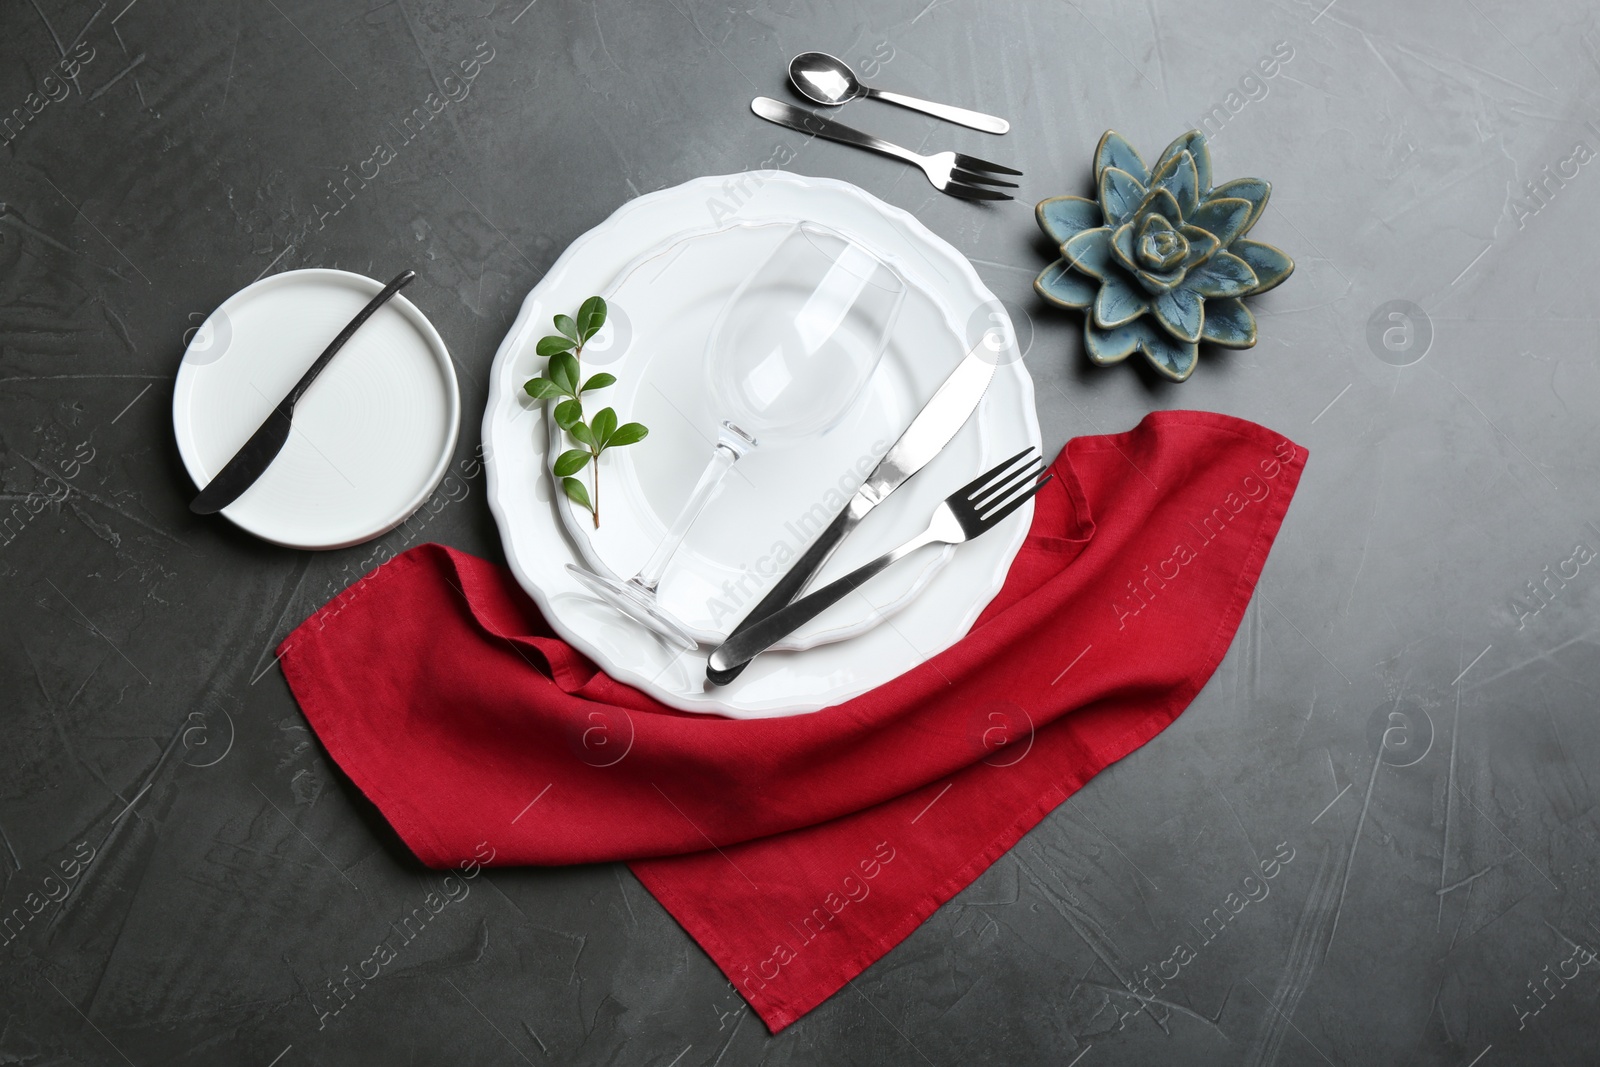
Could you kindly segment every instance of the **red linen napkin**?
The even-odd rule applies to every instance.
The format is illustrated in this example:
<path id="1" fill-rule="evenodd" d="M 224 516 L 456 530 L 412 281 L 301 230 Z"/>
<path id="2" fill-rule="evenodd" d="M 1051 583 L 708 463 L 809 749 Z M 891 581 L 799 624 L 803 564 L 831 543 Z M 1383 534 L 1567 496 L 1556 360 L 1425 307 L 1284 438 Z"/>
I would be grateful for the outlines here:
<path id="1" fill-rule="evenodd" d="M 294 630 L 278 649 L 287 680 L 322 743 L 427 866 L 442 868 L 491 855 L 490 864 L 561 864 L 622 860 L 712 957 L 774 1032 L 810 1010 L 900 941 L 1097 772 L 1150 739 L 1182 712 L 1227 651 L 1304 466 L 1306 451 L 1264 427 L 1219 414 L 1154 412 L 1128 433 L 1072 439 L 1052 466 L 1056 479 L 1040 493 L 1031 530 L 1000 593 L 961 642 L 892 682 L 842 705 L 793 718 L 740 721 L 675 711 L 610 678 L 557 637 L 506 569 L 438 545 L 420 545 L 362 579 Z"/>

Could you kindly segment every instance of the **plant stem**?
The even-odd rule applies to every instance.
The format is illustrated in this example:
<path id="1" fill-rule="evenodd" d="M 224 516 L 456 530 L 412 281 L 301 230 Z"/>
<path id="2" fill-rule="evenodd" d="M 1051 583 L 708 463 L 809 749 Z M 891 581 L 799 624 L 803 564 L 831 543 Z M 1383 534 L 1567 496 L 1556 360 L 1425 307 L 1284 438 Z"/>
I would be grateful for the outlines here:
<path id="1" fill-rule="evenodd" d="M 599 474 L 598 470 L 599 452 L 591 448 L 592 461 L 591 462 L 592 506 L 591 510 L 594 528 L 598 529 L 600 525 L 599 498 Z M 574 349 L 574 358 L 578 365 L 577 383 L 579 392 L 577 399 L 580 405 L 579 420 L 583 420 L 583 410 L 581 396 L 583 377 L 581 357 L 585 342 L 579 342 Z"/>

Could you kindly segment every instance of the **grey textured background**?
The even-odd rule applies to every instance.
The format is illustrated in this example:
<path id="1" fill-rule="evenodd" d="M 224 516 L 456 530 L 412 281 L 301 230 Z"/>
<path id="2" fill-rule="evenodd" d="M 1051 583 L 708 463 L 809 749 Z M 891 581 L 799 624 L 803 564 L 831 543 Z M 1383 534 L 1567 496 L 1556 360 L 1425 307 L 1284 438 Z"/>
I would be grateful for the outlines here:
<path id="1" fill-rule="evenodd" d="M 0 505 L 37 513 L 0 542 L 0 831 L 6 913 L 70 856 L 94 853 L 67 896 L 0 949 L 0 1064 L 601 1063 L 634 1064 L 1578 1064 L 1595 1062 L 1600 964 L 1573 947 L 1600 943 L 1594 762 L 1600 562 L 1572 563 L 1600 545 L 1593 297 L 1600 128 L 1600 24 L 1582 0 L 1216 4 L 935 0 L 882 3 L 423 2 L 8 0 L 0 9 L 0 115 L 22 105 L 78 37 L 94 52 L 67 98 L 47 104 L 0 152 Z M 855 984 L 773 1039 L 696 946 L 622 867 L 491 872 L 386 976 L 321 1029 L 307 992 L 364 956 L 388 919 L 415 905 L 432 881 L 320 751 L 272 662 L 276 641 L 363 570 L 373 546 L 319 555 L 280 550 L 188 514 L 168 403 L 186 332 L 229 294 L 265 273 L 308 265 L 422 275 L 408 292 L 452 346 L 467 412 L 457 459 L 474 452 L 488 364 L 522 297 L 563 247 L 630 197 L 699 175 L 756 168 L 787 144 L 793 171 L 841 177 L 910 210 L 963 251 L 1023 322 L 1049 452 L 1075 434 L 1124 430 L 1154 407 L 1217 409 L 1265 423 L 1311 448 L 1305 479 L 1228 660 L 1176 726 L 1096 780 Z M 1085 188 L 1095 139 L 1115 125 L 1148 155 L 1210 112 L 1218 178 L 1265 175 L 1276 190 L 1258 234 L 1297 257 L 1297 274 L 1257 303 L 1263 340 L 1250 352 L 1206 355 L 1189 384 L 1169 386 L 1133 367 L 1087 367 L 1074 318 L 1037 305 L 1029 283 L 1045 260 L 1030 203 Z M 1015 129 L 1000 140 L 870 102 L 847 108 L 850 120 L 910 144 L 967 149 L 1025 169 L 1022 203 L 986 208 L 944 198 L 898 163 L 779 131 L 747 113 L 752 95 L 783 95 L 787 57 L 817 47 L 877 70 L 880 84 L 1008 115 Z M 495 50 L 470 90 L 321 229 L 305 227 L 342 167 L 354 165 L 483 41 Z M 1153 998 L 1128 991 L 1282 843 L 1295 856 L 1271 886 Z M 480 478 L 384 543 L 434 540 L 500 558 Z M 1400 352 L 1369 343 L 1368 318 L 1396 299 L 1413 305 L 1390 336 Z M 1251 74 L 1281 41 L 1294 53 L 1269 80 Z"/>

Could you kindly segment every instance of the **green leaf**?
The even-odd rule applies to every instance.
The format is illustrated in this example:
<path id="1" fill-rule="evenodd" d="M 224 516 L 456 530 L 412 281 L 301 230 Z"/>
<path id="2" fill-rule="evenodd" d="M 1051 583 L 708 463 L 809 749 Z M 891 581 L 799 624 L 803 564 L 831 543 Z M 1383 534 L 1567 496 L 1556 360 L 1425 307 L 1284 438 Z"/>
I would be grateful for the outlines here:
<path id="1" fill-rule="evenodd" d="M 590 422 L 590 428 L 600 448 L 604 448 L 617 428 L 618 420 L 614 409 L 608 407 L 602 409 L 594 415 Z"/>
<path id="2" fill-rule="evenodd" d="M 536 399 L 545 399 L 563 394 L 555 383 L 544 377 L 540 376 L 527 381 L 524 386 L 525 392 Z"/>
<path id="3" fill-rule="evenodd" d="M 584 449 L 571 449 L 562 453 L 554 463 L 553 470 L 557 477 L 565 477 L 574 474 L 585 466 L 591 457 L 591 453 Z"/>
<path id="4" fill-rule="evenodd" d="M 587 490 L 581 481 L 573 477 L 565 477 L 562 481 L 562 487 L 568 498 L 592 512 L 593 508 Z"/>
<path id="5" fill-rule="evenodd" d="M 590 427 L 580 421 L 565 429 L 575 440 L 592 449 L 596 448 L 596 439 Z"/>
<path id="6" fill-rule="evenodd" d="M 572 339 L 560 336 L 551 335 L 541 338 L 536 344 L 536 354 L 542 357 L 552 356 L 559 352 L 569 350 L 576 344 Z"/>
<path id="7" fill-rule="evenodd" d="M 554 317 L 554 325 L 560 333 L 574 342 L 578 341 L 578 334 L 576 324 L 572 317 L 563 314 L 559 314 Z"/>
<path id="8" fill-rule="evenodd" d="M 577 358 L 569 352 L 561 352 L 551 356 L 547 369 L 547 375 L 560 389 L 562 393 L 575 398 L 578 394 L 578 383 L 580 371 Z"/>
<path id="9" fill-rule="evenodd" d="M 629 422 L 618 427 L 607 440 L 607 447 L 620 447 L 636 443 L 648 435 L 648 430 L 643 424 L 635 422 Z"/>
<path id="10" fill-rule="evenodd" d="M 607 316 L 607 307 L 605 302 L 600 296 L 592 296 L 581 305 L 577 318 L 577 327 L 581 340 L 586 341 L 603 326 Z"/>
<path id="11" fill-rule="evenodd" d="M 582 387 L 581 392 L 585 392 L 610 386 L 616 382 L 615 376 L 608 373 L 600 373 L 592 376 Z"/>
<path id="12" fill-rule="evenodd" d="M 554 419 L 559 427 L 570 432 L 573 426 L 582 420 L 583 414 L 581 402 L 576 399 L 568 399 L 556 405 L 554 412 Z"/>

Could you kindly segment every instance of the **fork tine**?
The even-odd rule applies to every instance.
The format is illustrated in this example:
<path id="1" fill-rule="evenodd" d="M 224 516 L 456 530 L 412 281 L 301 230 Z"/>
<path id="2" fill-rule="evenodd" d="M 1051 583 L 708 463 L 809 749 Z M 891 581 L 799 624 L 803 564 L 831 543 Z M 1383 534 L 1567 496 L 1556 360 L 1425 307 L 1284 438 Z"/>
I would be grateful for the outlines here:
<path id="1" fill-rule="evenodd" d="M 1003 480 L 993 484 L 971 498 L 971 504 L 975 512 L 981 513 L 991 508 L 998 502 L 1004 499 L 1019 485 L 1031 479 L 1036 479 L 1043 471 L 1043 461 L 1041 457 L 1035 456 L 1031 462 L 1005 476 Z"/>
<path id="2" fill-rule="evenodd" d="M 997 164 L 975 157 L 955 152 L 955 165 L 970 170 L 987 171 L 993 173 L 1021 176 L 1023 172 L 1012 168 Z"/>
<path id="3" fill-rule="evenodd" d="M 1011 196 L 995 190 L 963 184 L 952 180 L 940 190 L 955 197 L 971 200 L 990 201 L 1009 201 L 1015 199 Z"/>
<path id="4" fill-rule="evenodd" d="M 1028 487 L 1016 497 L 997 511 L 989 513 L 980 519 L 985 530 L 990 529 L 1011 514 L 1040 491 L 1047 484 L 1053 480 L 1054 474 L 1046 476 Z"/>
<path id="5" fill-rule="evenodd" d="M 1015 465 L 1034 451 L 1034 447 L 1030 446 L 990 468 L 952 494 L 951 497 L 969 500 L 1005 474 L 1008 469 L 1014 469 Z"/>
<path id="6" fill-rule="evenodd" d="M 951 179 L 970 184 L 980 184 L 1008 188 L 1018 188 L 1017 183 L 1004 180 L 992 174 L 970 171 L 959 168 L 954 168 L 951 174 Z"/>

